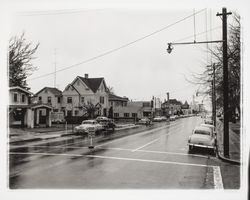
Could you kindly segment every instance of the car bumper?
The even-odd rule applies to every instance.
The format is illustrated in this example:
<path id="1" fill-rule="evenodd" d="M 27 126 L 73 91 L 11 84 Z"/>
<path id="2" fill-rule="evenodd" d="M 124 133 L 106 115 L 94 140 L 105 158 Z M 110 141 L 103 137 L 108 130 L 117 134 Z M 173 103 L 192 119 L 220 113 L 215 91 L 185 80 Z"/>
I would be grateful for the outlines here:
<path id="1" fill-rule="evenodd" d="M 79 133 L 86 134 L 89 132 L 86 130 L 74 130 L 75 133 Z"/>
<path id="2" fill-rule="evenodd" d="M 201 144 L 197 144 L 189 143 L 188 146 L 191 147 L 197 147 L 211 149 L 215 149 L 215 146 L 207 145 Z"/>

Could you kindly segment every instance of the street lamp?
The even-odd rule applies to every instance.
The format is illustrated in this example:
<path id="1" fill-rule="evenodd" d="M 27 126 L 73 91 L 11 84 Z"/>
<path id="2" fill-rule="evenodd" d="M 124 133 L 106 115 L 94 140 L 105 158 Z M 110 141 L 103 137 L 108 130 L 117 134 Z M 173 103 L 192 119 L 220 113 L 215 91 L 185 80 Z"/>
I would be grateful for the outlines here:
<path id="1" fill-rule="evenodd" d="M 170 54 L 172 52 L 173 48 L 171 43 L 168 43 L 167 53 L 168 52 Z"/>
<path id="2" fill-rule="evenodd" d="M 224 40 L 215 40 L 213 41 L 203 41 L 199 42 L 193 41 L 195 42 L 189 42 L 175 43 L 168 43 L 168 45 L 167 52 L 170 54 L 171 53 L 173 49 L 173 45 L 184 45 L 193 44 L 197 44 L 212 43 L 217 43 L 224 42 Z"/>
<path id="3" fill-rule="evenodd" d="M 216 17 L 217 16 L 222 16 L 222 26 L 223 24 L 222 31 L 222 39 L 224 40 L 212 41 L 207 41 L 199 42 L 193 41 L 195 42 L 175 43 L 168 43 L 168 47 L 167 52 L 170 54 L 173 48 L 172 45 L 178 45 L 191 44 L 210 43 L 214 43 L 223 42 L 223 96 L 224 100 L 223 104 L 224 116 L 224 136 L 223 134 L 224 142 L 224 155 L 225 157 L 229 157 L 229 125 L 228 106 L 228 64 L 227 45 L 227 15 L 233 14 L 231 12 L 227 12 L 226 8 L 222 8 L 222 13 L 217 13 Z"/>

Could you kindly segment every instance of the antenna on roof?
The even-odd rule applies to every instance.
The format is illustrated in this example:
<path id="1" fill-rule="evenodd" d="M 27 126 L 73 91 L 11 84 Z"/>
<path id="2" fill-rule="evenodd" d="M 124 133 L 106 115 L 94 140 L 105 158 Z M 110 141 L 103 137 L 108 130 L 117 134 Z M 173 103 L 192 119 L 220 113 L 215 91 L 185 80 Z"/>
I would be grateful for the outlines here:
<path id="1" fill-rule="evenodd" d="M 54 86 L 56 89 L 56 71 L 57 73 L 56 69 L 57 65 L 56 60 L 56 47 L 54 50 L 55 61 L 54 64 L 55 73 L 54 71 Z"/>

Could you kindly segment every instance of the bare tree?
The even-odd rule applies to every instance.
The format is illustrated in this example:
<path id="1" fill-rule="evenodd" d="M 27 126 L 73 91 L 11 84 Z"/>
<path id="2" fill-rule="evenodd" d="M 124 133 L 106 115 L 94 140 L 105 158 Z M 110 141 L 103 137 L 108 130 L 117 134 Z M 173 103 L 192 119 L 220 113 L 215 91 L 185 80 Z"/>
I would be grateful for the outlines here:
<path id="1" fill-rule="evenodd" d="M 36 44 L 33 48 L 31 42 L 27 42 L 24 36 L 24 32 L 20 37 L 15 36 L 11 38 L 9 42 L 9 86 L 19 86 L 23 88 L 29 89 L 26 81 L 27 77 L 31 75 L 33 71 L 34 71 L 38 69 L 32 65 L 31 60 L 35 59 L 34 55 L 38 48 L 40 43 Z"/>

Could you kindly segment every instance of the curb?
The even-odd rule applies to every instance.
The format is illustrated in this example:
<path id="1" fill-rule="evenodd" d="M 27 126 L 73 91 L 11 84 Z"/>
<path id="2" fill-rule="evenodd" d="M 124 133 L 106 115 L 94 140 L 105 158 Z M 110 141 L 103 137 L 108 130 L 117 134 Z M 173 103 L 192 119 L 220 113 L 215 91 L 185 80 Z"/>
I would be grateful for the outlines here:
<path id="1" fill-rule="evenodd" d="M 235 165 L 241 165 L 241 162 L 240 161 L 227 158 L 222 155 L 221 151 L 217 150 L 220 149 L 218 147 L 219 145 L 217 140 L 217 142 L 216 149 L 219 160 L 220 159 L 225 162 Z M 218 123 L 223 123 L 221 121 Z"/>
<path id="2" fill-rule="evenodd" d="M 38 138 L 29 138 L 31 139 L 27 139 L 14 141 L 9 142 L 9 144 L 13 144 L 21 142 L 27 142 L 40 141 L 44 139 Z"/>
<path id="3" fill-rule="evenodd" d="M 10 141 L 9 144 L 13 144 L 21 142 L 30 142 L 37 141 L 46 140 L 50 139 L 57 138 L 57 137 L 53 137 L 43 138 L 36 137 L 38 138 L 32 138 L 14 141 Z M 121 128 L 117 130 L 114 131 L 118 132 L 123 131 L 123 130 L 132 129 L 140 127 L 141 126 L 130 126 L 132 127 L 127 127 Z M 58 135 L 58 138 L 60 137 L 64 137 L 73 135 L 77 135 L 76 133 L 72 132 L 70 133 L 66 133 L 68 134 L 62 133 L 59 137 Z M 57 132 L 61 132 L 63 131 L 59 131 Z"/>
<path id="4" fill-rule="evenodd" d="M 223 156 L 219 150 L 218 152 L 218 147 L 216 147 L 217 154 L 219 159 L 220 159 L 225 162 L 236 165 L 241 165 L 241 162 L 239 161 L 230 159 Z"/>

